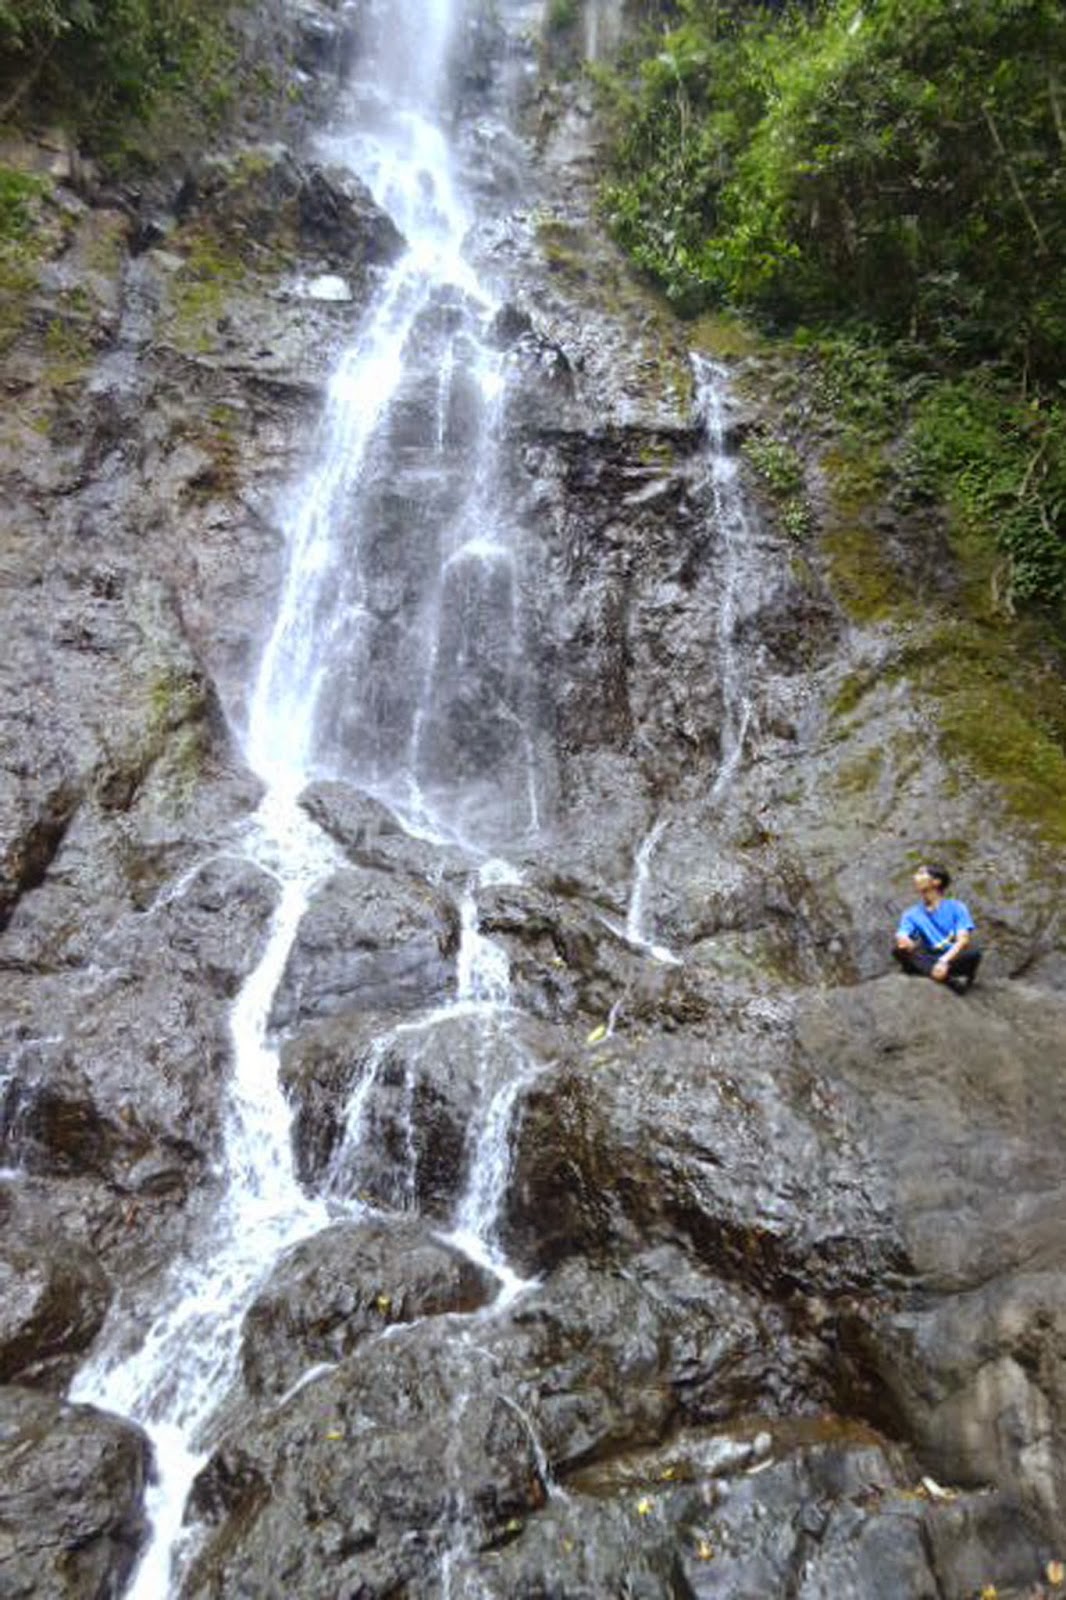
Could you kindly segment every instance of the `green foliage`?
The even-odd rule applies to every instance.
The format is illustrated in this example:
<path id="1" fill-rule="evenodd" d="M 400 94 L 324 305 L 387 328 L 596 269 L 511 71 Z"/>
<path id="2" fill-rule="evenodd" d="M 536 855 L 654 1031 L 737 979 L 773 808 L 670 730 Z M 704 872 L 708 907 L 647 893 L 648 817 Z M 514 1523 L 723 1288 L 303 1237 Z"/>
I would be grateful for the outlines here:
<path id="1" fill-rule="evenodd" d="M 0 166 L 0 353 L 8 349 L 21 330 L 28 300 L 38 281 L 39 263 L 39 242 L 37 238 L 36 203 L 49 189 L 45 181 L 10 168 Z"/>
<path id="2" fill-rule="evenodd" d="M 1060 401 L 1021 398 L 979 375 L 938 385 L 917 408 L 911 436 L 906 480 L 912 492 L 943 495 L 954 510 L 962 534 L 993 528 L 996 545 L 1007 560 L 1007 573 L 1000 592 L 1005 604 L 1037 598 L 1054 602 L 1066 601 L 1066 406 Z"/>
<path id="3" fill-rule="evenodd" d="M 643 57 L 599 78 L 614 139 L 603 201 L 612 229 L 634 259 L 686 314 L 728 305 L 792 333 L 813 354 L 804 369 L 815 405 L 837 419 L 836 489 L 851 508 L 883 491 L 890 471 L 883 447 L 915 417 L 905 474 L 907 492 L 947 497 L 960 536 L 998 549 L 1005 564 L 1001 600 L 1061 606 L 1066 598 L 1066 470 L 1061 372 L 1066 369 L 1066 136 L 1066 8 L 1055 0 L 841 0 L 780 12 L 749 0 L 678 0 L 672 27 L 644 46 Z"/>
<path id="4" fill-rule="evenodd" d="M 0 0 L 0 96 L 57 117 L 98 150 L 111 151 L 120 141 L 124 123 L 146 116 L 164 95 L 180 89 L 195 93 L 208 103 L 227 52 L 225 0 Z"/>
<path id="5" fill-rule="evenodd" d="M 41 179 L 7 167 L 0 167 L 0 243 L 22 239 L 32 226 L 32 203 L 35 198 L 47 191 L 47 184 Z"/>
<path id="6" fill-rule="evenodd" d="M 782 527 L 793 538 L 800 539 L 809 532 L 811 521 L 810 507 L 806 497 L 805 475 L 802 460 L 797 450 L 785 440 L 761 433 L 752 435 L 743 443 L 743 453 L 765 485 L 776 504 Z"/>
<path id="7" fill-rule="evenodd" d="M 578 0 L 549 0 L 544 23 L 545 30 L 550 34 L 566 32 L 575 25 L 579 18 L 579 7 Z"/>
<path id="8" fill-rule="evenodd" d="M 617 78 L 608 89 L 616 128 L 614 171 L 605 191 L 606 210 L 621 241 L 682 306 L 699 306 L 725 301 L 758 308 L 777 321 L 849 318 L 919 344 L 945 361 L 992 354 L 1047 373 L 1055 368 L 1066 340 L 1066 285 L 1057 267 L 1066 249 L 1066 173 L 1063 105 L 1053 65 L 1066 59 L 1066 13 L 1056 0 L 886 0 L 835 0 L 818 10 L 775 18 L 758 8 L 732 8 L 685 0 L 682 22 L 641 65 L 637 80 Z"/>

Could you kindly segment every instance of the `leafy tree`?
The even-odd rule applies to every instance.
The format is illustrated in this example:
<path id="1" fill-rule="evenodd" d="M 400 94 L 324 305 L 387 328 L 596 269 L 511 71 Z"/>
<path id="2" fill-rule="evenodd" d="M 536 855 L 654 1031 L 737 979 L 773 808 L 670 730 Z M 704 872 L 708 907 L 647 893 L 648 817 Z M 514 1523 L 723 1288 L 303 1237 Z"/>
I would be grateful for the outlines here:
<path id="1" fill-rule="evenodd" d="M 894 365 L 948 385 L 920 414 L 916 435 L 924 465 L 971 525 L 983 519 L 1010 558 L 1015 596 L 1053 599 L 1066 593 L 1066 422 L 1058 384 L 1066 362 L 1066 8 L 1057 0 L 835 0 L 806 9 L 679 0 L 673 24 L 603 86 L 615 134 L 603 205 L 618 238 L 684 311 L 728 302 L 783 327 L 803 324 L 890 347 Z"/>
<path id="2" fill-rule="evenodd" d="M 206 53 L 219 46 L 225 0 L 0 0 L 0 116 L 9 117 L 23 105 L 58 115 L 91 140 L 106 139 L 118 121 L 142 115 L 165 89 L 195 80 Z"/>

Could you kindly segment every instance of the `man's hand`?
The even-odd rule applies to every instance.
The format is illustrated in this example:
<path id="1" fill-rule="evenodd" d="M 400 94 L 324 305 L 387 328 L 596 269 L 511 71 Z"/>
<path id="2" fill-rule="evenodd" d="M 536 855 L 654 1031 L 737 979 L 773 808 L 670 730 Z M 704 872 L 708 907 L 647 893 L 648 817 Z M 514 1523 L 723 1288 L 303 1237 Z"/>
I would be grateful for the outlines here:
<path id="1" fill-rule="evenodd" d="M 932 967 L 931 976 L 938 981 L 945 981 L 950 972 L 950 963 L 946 958 L 942 958 Z"/>
<path id="2" fill-rule="evenodd" d="M 896 947 L 902 950 L 910 951 L 915 948 L 916 941 L 904 933 L 898 933 L 896 937 Z"/>

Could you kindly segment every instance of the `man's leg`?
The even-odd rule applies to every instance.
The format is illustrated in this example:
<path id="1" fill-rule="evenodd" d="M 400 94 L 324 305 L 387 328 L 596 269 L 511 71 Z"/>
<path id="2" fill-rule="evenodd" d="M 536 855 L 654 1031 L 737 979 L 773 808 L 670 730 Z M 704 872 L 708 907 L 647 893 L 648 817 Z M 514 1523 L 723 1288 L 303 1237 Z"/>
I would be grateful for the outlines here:
<path id="1" fill-rule="evenodd" d="M 936 959 L 930 951 L 920 944 L 911 949 L 893 948 L 892 954 L 906 975 L 930 975 Z"/>
<path id="2" fill-rule="evenodd" d="M 952 962 L 949 983 L 961 993 L 972 986 L 983 954 L 977 947 L 966 947 Z"/>

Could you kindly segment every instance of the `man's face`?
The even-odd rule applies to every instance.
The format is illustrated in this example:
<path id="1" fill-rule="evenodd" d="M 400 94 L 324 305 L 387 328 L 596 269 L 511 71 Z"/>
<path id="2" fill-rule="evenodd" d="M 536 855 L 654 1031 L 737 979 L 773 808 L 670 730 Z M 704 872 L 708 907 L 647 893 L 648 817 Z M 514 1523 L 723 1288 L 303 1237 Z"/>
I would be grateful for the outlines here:
<path id="1" fill-rule="evenodd" d="M 926 868 L 922 867 L 915 872 L 913 880 L 916 889 L 921 897 L 931 892 L 937 892 L 938 886 L 935 879 L 931 876 Z"/>

